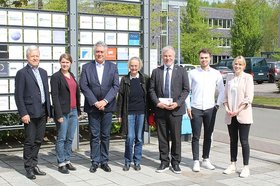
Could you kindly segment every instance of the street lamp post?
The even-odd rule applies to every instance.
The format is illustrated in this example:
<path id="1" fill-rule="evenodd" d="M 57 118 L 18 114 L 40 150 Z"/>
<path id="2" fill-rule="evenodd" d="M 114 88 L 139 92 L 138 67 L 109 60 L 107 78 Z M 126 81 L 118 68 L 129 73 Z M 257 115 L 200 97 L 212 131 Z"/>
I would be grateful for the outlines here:
<path id="1" fill-rule="evenodd" d="M 180 65 L 181 52 L 180 45 L 180 33 L 181 35 L 180 22 L 181 22 L 180 19 L 180 6 L 178 6 L 177 22 L 177 26 L 178 36 L 177 35 L 178 39 L 178 55 L 177 53 L 178 57 L 178 65 Z"/>
<path id="2" fill-rule="evenodd" d="M 177 58 L 178 65 L 180 65 L 181 52 L 180 45 L 180 38 L 181 40 L 180 36 L 181 32 L 180 25 L 181 20 L 180 19 L 180 7 L 179 5 L 177 6 L 172 6 L 173 9 L 177 9 L 177 54 L 178 58 L 177 56 L 178 60 Z"/>

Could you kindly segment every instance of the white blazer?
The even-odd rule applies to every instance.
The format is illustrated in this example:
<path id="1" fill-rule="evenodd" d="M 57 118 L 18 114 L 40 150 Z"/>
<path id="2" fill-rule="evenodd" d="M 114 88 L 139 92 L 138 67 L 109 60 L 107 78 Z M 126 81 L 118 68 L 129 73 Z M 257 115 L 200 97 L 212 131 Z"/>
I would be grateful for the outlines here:
<path id="1" fill-rule="evenodd" d="M 237 90 L 237 103 L 238 107 L 243 104 L 247 104 L 247 107 L 242 110 L 237 116 L 237 119 L 239 123 L 246 124 L 252 124 L 253 122 L 252 107 L 252 103 L 254 95 L 254 84 L 252 75 L 251 75 L 247 73 L 243 72 L 241 76 Z M 234 74 L 229 74 L 227 77 L 225 88 L 224 103 L 228 103 L 229 108 L 232 108 L 232 95 L 230 90 L 230 86 L 233 82 L 234 76 Z M 225 119 L 225 123 L 227 124 L 231 124 L 231 117 L 226 113 Z"/>

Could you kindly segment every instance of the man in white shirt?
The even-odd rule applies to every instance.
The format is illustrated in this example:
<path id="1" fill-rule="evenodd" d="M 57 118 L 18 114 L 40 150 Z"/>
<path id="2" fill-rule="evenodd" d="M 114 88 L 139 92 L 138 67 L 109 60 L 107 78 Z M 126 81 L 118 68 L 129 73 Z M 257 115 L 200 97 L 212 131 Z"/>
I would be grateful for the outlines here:
<path id="1" fill-rule="evenodd" d="M 204 136 L 202 157 L 203 159 L 202 166 L 213 171 L 216 168 L 210 163 L 209 156 L 211 144 L 211 139 L 214 128 L 216 113 L 219 107 L 223 100 L 224 88 L 223 80 L 222 76 L 220 72 L 210 67 L 209 65 L 211 58 L 211 52 L 207 49 L 203 49 L 199 51 L 200 67 L 194 69 L 189 72 L 189 84 L 191 92 L 191 99 L 188 95 L 187 102 L 187 113 L 191 120 L 192 132 L 192 150 L 194 163 L 193 168 L 194 172 L 200 172 L 199 153 L 199 142 L 202 124 L 203 122 L 204 132 Z M 215 101 L 215 93 L 217 89 L 218 91 L 217 103 Z"/>

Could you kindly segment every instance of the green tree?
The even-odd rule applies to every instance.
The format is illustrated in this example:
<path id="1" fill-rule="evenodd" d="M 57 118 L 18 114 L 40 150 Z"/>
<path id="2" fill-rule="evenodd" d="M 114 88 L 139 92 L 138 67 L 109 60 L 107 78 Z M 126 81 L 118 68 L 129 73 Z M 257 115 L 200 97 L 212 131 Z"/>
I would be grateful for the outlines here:
<path id="1" fill-rule="evenodd" d="M 207 48 L 211 49 L 212 53 L 216 53 L 220 51 L 217 47 L 217 43 L 218 41 L 211 39 L 216 36 L 211 33 L 207 23 L 205 23 L 202 15 L 200 14 L 199 9 L 200 5 L 200 1 L 194 0 L 189 0 L 187 6 L 186 5 L 186 10 L 182 17 L 181 31 L 182 35 L 181 40 L 181 46 L 182 56 L 187 63 L 195 64 L 199 64 L 198 57 L 198 52 L 203 48 Z"/>
<path id="2" fill-rule="evenodd" d="M 260 16 L 262 11 L 260 8 L 260 1 L 256 0 L 236 0 L 235 12 L 234 19 L 234 23 L 231 29 L 232 41 L 232 56 L 236 56 L 240 55 L 247 56 L 254 56 L 258 52 L 261 47 L 263 37 L 263 33 L 262 29 Z"/>
<path id="3" fill-rule="evenodd" d="M 261 9 L 263 9 L 262 13 L 265 9 L 267 11 L 266 15 L 262 16 L 262 22 L 264 34 L 263 36 L 262 51 L 274 51 L 276 50 L 279 39 L 279 21 L 278 23 L 280 12 L 280 4 L 272 4 L 264 3 L 266 4 L 262 5 L 266 7 Z"/>
<path id="4" fill-rule="evenodd" d="M 21 7 L 25 5 L 27 5 L 28 1 L 29 0 L 16 0 L 12 1 L 4 0 L 0 0 L 0 7 Z"/>

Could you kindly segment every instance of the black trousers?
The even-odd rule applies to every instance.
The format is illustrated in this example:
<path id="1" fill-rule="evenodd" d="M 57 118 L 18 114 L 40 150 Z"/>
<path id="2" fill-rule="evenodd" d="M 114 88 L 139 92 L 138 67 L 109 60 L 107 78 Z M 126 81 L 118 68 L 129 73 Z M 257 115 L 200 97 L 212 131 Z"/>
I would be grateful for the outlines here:
<path id="1" fill-rule="evenodd" d="M 250 149 L 248 137 L 249 137 L 249 132 L 251 124 L 242 124 L 238 122 L 236 116 L 232 118 L 231 123 L 232 124 L 228 125 L 228 130 L 230 138 L 230 146 L 231 162 L 235 162 L 237 161 L 238 147 L 238 134 L 240 139 L 242 149 L 243 163 L 244 165 L 248 165 L 249 163 Z"/>
<path id="2" fill-rule="evenodd" d="M 157 131 L 159 143 L 159 150 L 161 163 L 166 164 L 164 165 L 169 165 L 170 161 L 169 153 L 170 151 L 170 139 L 171 141 L 171 164 L 174 165 L 178 165 L 181 161 L 181 132 L 182 116 L 173 116 L 170 111 L 163 111 L 166 113 L 160 117 L 159 118 L 156 114 L 155 116 L 155 120 L 157 125 Z"/>
<path id="3" fill-rule="evenodd" d="M 199 160 L 199 141 L 201 133 L 202 124 L 203 122 L 204 134 L 203 147 L 202 158 L 204 159 L 208 159 L 209 157 L 212 139 L 211 139 L 214 128 L 217 109 L 215 107 L 205 110 L 201 110 L 194 108 L 192 108 L 192 117 L 191 121 L 192 131 L 192 146 L 193 160 Z"/>
<path id="4" fill-rule="evenodd" d="M 25 133 L 25 137 L 23 153 L 24 163 L 25 170 L 28 171 L 38 165 L 38 153 L 44 137 L 46 125 L 47 117 L 45 113 L 42 117 L 36 118 L 31 118 L 29 124 L 24 124 Z"/>

